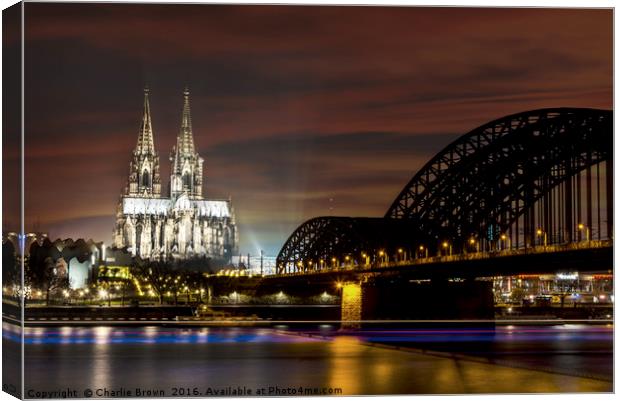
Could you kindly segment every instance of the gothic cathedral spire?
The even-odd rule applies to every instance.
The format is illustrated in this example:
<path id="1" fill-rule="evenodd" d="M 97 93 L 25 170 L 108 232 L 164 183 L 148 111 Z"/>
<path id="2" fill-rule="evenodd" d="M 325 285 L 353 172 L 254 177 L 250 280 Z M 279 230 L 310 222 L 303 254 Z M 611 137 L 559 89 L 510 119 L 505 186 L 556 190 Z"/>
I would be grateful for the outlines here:
<path id="1" fill-rule="evenodd" d="M 203 179 L 203 160 L 195 150 L 191 120 L 190 103 L 189 97 L 190 93 L 188 88 L 186 87 L 183 93 L 184 99 L 180 130 L 177 138 L 177 142 L 171 153 L 170 161 L 172 162 L 170 187 L 171 193 L 171 197 L 175 198 L 183 194 L 187 194 L 192 199 L 200 199 L 203 197 L 202 193 Z"/>
<path id="2" fill-rule="evenodd" d="M 183 105 L 180 129 L 170 157 L 171 165 L 170 196 L 161 193 L 159 158 L 155 148 L 149 100 L 150 92 L 146 87 L 144 93 L 144 107 L 136 146 L 132 153 L 128 183 L 119 200 L 113 237 L 114 246 L 141 258 L 154 260 L 183 259 L 209 257 L 218 265 L 228 265 L 238 250 L 238 236 L 234 213 L 230 200 L 212 200 L 203 198 L 203 159 L 197 154 L 193 136 L 188 88 L 183 91 Z"/>
<path id="3" fill-rule="evenodd" d="M 145 86 L 144 93 L 144 107 L 142 119 L 138 136 L 138 140 L 130 165 L 130 170 L 128 184 L 126 191 L 126 195 L 131 196 L 139 196 L 160 197 L 161 193 L 161 185 L 159 169 L 159 158 L 155 150 L 149 100 L 149 89 Z"/>
<path id="4" fill-rule="evenodd" d="M 189 89 L 190 88 L 186 87 L 183 92 L 184 100 L 182 116 L 181 129 L 178 138 L 178 147 L 180 151 L 184 154 L 189 155 L 195 153 L 194 143 L 192 130 L 191 117 L 189 97 Z"/>
<path id="5" fill-rule="evenodd" d="M 141 154 L 147 154 L 154 155 L 155 153 L 153 133 L 152 128 L 150 108 L 149 99 L 149 91 L 148 87 L 144 87 L 144 109 L 138 138 L 138 142 L 134 153 Z"/>

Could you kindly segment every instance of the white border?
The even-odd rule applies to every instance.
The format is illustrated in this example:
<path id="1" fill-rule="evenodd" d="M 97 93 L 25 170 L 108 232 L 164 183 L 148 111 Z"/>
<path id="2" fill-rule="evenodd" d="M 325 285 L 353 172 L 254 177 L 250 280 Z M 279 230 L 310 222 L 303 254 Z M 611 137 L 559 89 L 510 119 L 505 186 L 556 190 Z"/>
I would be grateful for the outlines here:
<path id="1" fill-rule="evenodd" d="M 606 1 L 596 0 L 588 1 L 560 0 L 552 1 L 548 0 L 532 1 L 482 0 L 473 1 L 459 0 L 444 1 L 380 0 L 369 1 L 333 0 L 279 1 L 275 0 L 269 1 L 252 0 L 210 1 L 178 1 L 162 0 L 140 1 L 135 0 L 126 2 L 116 1 L 63 1 L 61 2 L 101 3 L 105 2 L 112 3 L 167 3 L 190 4 L 273 4 L 302 5 L 357 5 L 380 6 L 440 6 L 495 7 L 542 7 L 565 8 L 615 8 L 615 1 Z M 612 399 L 613 395 L 589 394 L 560 394 L 556 395 L 527 395 L 527 397 L 543 398 L 547 400 L 562 401 L 571 400 L 579 398 L 595 401 Z M 615 111 L 617 87 L 615 77 L 618 64 L 615 44 L 617 43 L 618 33 L 614 28 L 614 86 L 613 103 Z M 614 203 L 615 212 L 614 226 L 617 227 L 620 200 L 615 196 Z M 620 180 L 618 164 L 614 165 L 614 186 L 618 187 Z M 475 400 L 486 395 L 461 395 L 459 399 Z M 10 0 L 0 0 L 0 4 L 2 9 L 17 3 Z M 445 398 L 445 396 L 415 396 L 416 399 L 423 400 Z M 496 396 L 506 400 L 523 399 L 524 396 L 511 395 L 505 396 Z M 617 382 L 618 374 L 618 366 L 616 358 L 614 358 L 614 386 Z M 1 391 L 0 400 L 14 400 L 14 398 Z M 617 140 L 614 144 L 614 154 L 619 155 L 620 146 Z M 388 396 L 392 399 L 403 400 L 410 398 L 405 396 Z M 619 122 L 614 118 L 614 132 L 618 132 Z M 316 398 L 301 397 L 295 399 L 316 400 Z M 23 145 L 23 120 L 24 116 L 22 111 L 22 147 Z M 615 350 L 618 349 L 617 337 L 615 336 Z M 354 400 L 354 397 L 338 397 L 344 399 Z M 0 163 L 0 189 L 2 183 Z M 277 398 L 260 398 L 267 400 L 274 400 Z M 25 1 L 29 2 L 51 2 L 49 1 Z M 22 64 L 24 55 L 22 42 Z M 24 83 L 22 73 L 22 93 Z M 1 115 L 1 97 L 0 99 L 0 119 Z M 614 255 L 614 267 L 617 261 Z M 22 156 L 22 173 L 23 171 L 23 154 Z M 1 54 L 0 56 L 0 72 L 1 70 Z M 22 378 L 24 372 L 22 362 Z M 22 38 L 23 36 L 23 22 L 22 24 Z M 23 187 L 23 173 L 22 175 L 22 189 Z M 22 194 L 22 207 L 23 205 L 23 192 Z M 227 398 L 228 401 L 234 398 Z"/>

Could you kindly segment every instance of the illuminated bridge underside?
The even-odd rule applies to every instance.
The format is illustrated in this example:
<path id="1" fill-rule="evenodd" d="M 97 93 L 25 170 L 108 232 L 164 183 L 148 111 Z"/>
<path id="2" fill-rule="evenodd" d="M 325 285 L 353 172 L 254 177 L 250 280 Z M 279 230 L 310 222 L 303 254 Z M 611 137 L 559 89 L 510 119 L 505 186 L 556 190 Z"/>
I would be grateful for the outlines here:
<path id="1" fill-rule="evenodd" d="M 584 238 L 602 240 L 613 237 L 612 189 L 613 125 L 611 111 L 590 109 L 557 108 L 530 111 L 501 118 L 477 128 L 457 139 L 434 157 L 415 175 L 396 198 L 383 219 L 326 217 L 312 219 L 301 225 L 286 242 L 277 259 L 279 273 L 328 269 L 355 259 L 357 264 L 372 263 L 377 260 L 377 251 L 389 258 L 399 258 L 397 250 L 406 254 L 401 257 L 415 258 L 444 251 L 452 253 L 491 251 L 556 243 L 570 243 Z M 362 253 L 371 255 L 369 261 Z"/>

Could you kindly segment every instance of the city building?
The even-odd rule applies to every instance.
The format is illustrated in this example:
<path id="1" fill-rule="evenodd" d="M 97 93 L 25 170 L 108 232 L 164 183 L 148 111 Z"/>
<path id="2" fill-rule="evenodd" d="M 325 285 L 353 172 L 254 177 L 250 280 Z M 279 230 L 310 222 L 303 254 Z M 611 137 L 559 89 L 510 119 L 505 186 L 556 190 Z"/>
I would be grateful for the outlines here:
<path id="1" fill-rule="evenodd" d="M 180 130 L 170 156 L 171 170 L 168 196 L 162 196 L 159 157 L 155 147 L 149 100 L 149 89 L 144 89 L 144 110 L 136 147 L 133 152 L 127 185 L 121 195 L 117 210 L 117 216 L 113 239 L 114 247 L 125 248 L 133 255 L 146 259 L 187 259 L 197 257 L 204 257 L 228 263 L 238 247 L 238 235 L 233 207 L 230 200 L 208 199 L 204 197 L 205 185 L 203 178 L 204 159 L 196 151 L 192 129 L 189 92 L 187 87 L 183 93 L 184 99 Z"/>

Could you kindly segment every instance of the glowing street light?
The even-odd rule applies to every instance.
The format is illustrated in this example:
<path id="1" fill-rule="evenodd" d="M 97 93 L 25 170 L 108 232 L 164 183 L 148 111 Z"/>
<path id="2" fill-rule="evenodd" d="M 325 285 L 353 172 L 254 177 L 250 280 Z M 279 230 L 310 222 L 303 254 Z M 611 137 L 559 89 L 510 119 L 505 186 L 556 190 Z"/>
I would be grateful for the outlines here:
<path id="1" fill-rule="evenodd" d="M 366 265 L 368 265 L 370 260 L 369 256 L 366 252 L 362 251 L 361 254 L 362 258 L 363 258 L 365 266 Z"/>
<path id="2" fill-rule="evenodd" d="M 506 234 L 501 234 L 500 238 L 506 245 L 506 240 L 507 242 L 507 247 L 505 244 L 504 248 L 508 248 L 512 247 L 509 245 L 511 244 L 510 239 Z"/>
<path id="3" fill-rule="evenodd" d="M 442 244 L 442 246 L 444 249 L 449 251 L 449 256 L 453 255 L 452 254 L 452 248 L 451 244 L 446 241 L 445 240 Z"/>
<path id="4" fill-rule="evenodd" d="M 585 226 L 583 223 L 579 223 L 578 226 L 579 231 L 583 231 L 585 228 L 586 234 L 586 241 L 590 242 L 590 232 L 589 227 Z"/>
<path id="5" fill-rule="evenodd" d="M 479 251 L 479 243 L 476 239 L 476 238 L 472 236 L 472 237 L 469 238 L 469 242 L 468 240 L 470 246 L 473 247 L 475 246 L 475 250 L 477 254 Z"/>
<path id="6" fill-rule="evenodd" d="M 385 251 L 384 250 L 380 250 L 379 253 L 378 253 L 381 259 L 381 263 L 386 263 L 390 260 L 389 259 Z"/>
<path id="7" fill-rule="evenodd" d="M 547 234 L 542 228 L 538 228 L 536 232 L 537 236 L 540 237 L 542 236 L 543 238 L 543 242 L 545 248 L 547 245 Z"/>
<path id="8" fill-rule="evenodd" d="M 427 258 L 428 258 L 428 247 L 427 249 L 424 245 L 420 245 L 419 247 L 419 251 L 422 252 L 424 252 L 424 257 Z"/>

